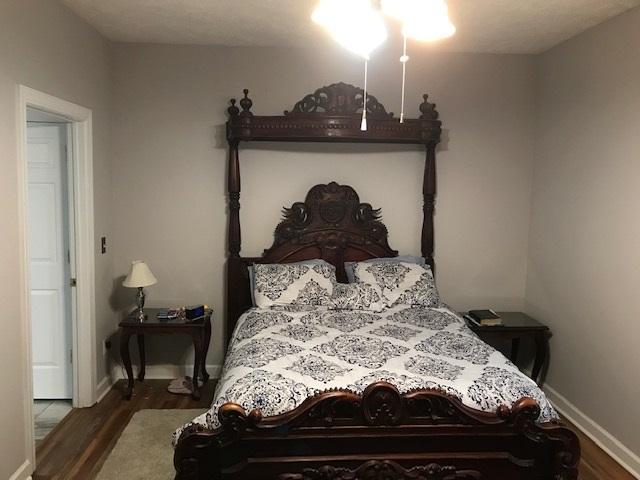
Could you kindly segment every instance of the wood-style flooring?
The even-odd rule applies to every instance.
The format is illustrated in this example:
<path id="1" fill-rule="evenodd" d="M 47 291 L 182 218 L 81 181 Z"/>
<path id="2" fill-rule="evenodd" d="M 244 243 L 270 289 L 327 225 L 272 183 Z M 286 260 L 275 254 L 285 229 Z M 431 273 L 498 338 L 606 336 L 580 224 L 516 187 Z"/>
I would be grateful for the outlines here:
<path id="1" fill-rule="evenodd" d="M 63 480 L 71 479 L 91 480 L 95 477 L 124 429 L 135 412 L 142 409 L 147 409 L 208 408 L 212 402 L 216 381 L 209 381 L 202 388 L 200 401 L 195 401 L 189 396 L 171 394 L 166 390 L 169 380 L 145 380 L 145 383 L 136 382 L 134 394 L 129 402 L 122 398 L 125 387 L 124 381 L 119 381 L 98 404 L 90 408 L 72 410 L 37 447 L 36 454 L 37 467 L 33 480 Z"/>
<path id="2" fill-rule="evenodd" d="M 93 408 L 75 409 L 56 426 L 37 448 L 37 469 L 33 480 L 76 479 L 89 480 L 93 479 L 105 461 L 120 435 L 135 412 L 142 409 L 208 408 L 213 398 L 215 382 L 211 381 L 203 386 L 201 400 L 196 401 L 187 396 L 172 395 L 166 391 L 169 380 L 147 380 L 143 384 L 136 382 L 135 392 L 131 401 L 122 400 L 125 382 L 121 381 Z M 582 457 L 580 468 L 580 480 L 634 480 L 632 476 L 621 467 L 594 443 L 576 429 L 581 441 Z"/>

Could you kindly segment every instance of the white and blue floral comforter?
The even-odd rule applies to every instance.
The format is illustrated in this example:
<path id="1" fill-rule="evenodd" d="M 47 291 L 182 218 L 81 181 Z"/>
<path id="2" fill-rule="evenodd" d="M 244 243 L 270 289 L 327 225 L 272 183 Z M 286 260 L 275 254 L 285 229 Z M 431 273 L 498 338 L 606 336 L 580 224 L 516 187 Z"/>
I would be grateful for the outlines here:
<path id="1" fill-rule="evenodd" d="M 416 308 L 401 306 L 378 313 L 358 310 L 329 310 L 319 307 L 291 311 L 253 308 L 238 320 L 211 409 L 192 421 L 215 429 L 219 426 L 217 410 L 223 403 L 232 402 L 240 404 L 248 411 L 258 407 L 266 417 L 291 411 L 309 397 L 330 388 L 344 388 L 360 393 L 371 383 L 382 380 L 392 383 L 402 392 L 417 388 L 438 388 L 459 399 L 467 406 L 484 411 L 495 412 L 499 405 L 511 405 L 522 397 L 531 397 L 537 400 L 541 408 L 540 423 L 557 419 L 557 414 L 537 385 L 500 353 L 482 341 L 468 329 L 462 318 L 448 308 Z M 182 427 L 174 433 L 174 444 L 182 431 Z"/>

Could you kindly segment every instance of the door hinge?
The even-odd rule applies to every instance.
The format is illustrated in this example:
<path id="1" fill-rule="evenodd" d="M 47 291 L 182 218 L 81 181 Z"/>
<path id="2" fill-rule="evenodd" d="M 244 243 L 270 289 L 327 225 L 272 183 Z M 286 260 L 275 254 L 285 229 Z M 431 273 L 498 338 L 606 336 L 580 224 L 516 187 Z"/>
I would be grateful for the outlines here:
<path id="1" fill-rule="evenodd" d="M 77 286 L 77 282 L 76 278 L 71 278 L 70 281 L 70 287 L 75 287 Z"/>
<path id="2" fill-rule="evenodd" d="M 71 348 L 69 351 L 69 358 L 70 364 L 73 364 L 73 351 Z"/>

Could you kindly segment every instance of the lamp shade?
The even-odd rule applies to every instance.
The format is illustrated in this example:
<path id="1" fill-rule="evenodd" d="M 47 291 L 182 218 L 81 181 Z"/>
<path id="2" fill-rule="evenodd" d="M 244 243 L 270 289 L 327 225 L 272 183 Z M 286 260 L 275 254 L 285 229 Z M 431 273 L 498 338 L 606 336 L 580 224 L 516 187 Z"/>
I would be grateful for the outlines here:
<path id="1" fill-rule="evenodd" d="M 144 287 L 156 284 L 157 280 L 145 262 L 141 261 L 133 261 L 129 273 L 123 282 L 123 287 L 135 288 Z"/>

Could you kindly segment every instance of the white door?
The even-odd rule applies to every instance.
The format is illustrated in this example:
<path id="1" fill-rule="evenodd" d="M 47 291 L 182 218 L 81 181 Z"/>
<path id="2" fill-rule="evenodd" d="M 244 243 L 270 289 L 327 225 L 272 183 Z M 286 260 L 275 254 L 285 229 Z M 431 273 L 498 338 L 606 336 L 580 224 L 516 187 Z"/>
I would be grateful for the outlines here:
<path id="1" fill-rule="evenodd" d="M 27 129 L 28 161 L 28 227 L 29 233 L 32 341 L 34 399 L 52 399 L 73 398 L 71 345 L 71 309 L 69 232 L 67 139 L 67 128 L 65 124 L 31 126 Z"/>

